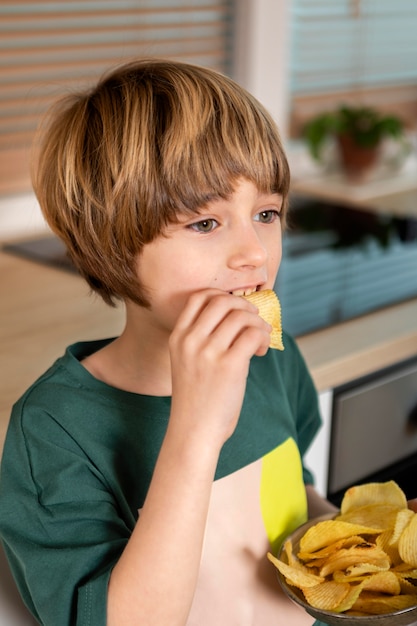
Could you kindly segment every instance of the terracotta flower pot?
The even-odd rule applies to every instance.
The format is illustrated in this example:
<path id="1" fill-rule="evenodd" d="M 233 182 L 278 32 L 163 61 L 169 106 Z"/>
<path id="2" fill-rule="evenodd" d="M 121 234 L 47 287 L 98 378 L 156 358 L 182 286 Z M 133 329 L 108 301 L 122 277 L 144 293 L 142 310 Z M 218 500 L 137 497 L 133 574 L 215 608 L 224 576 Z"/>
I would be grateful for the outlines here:
<path id="1" fill-rule="evenodd" d="M 361 146 L 355 143 L 351 135 L 347 134 L 340 134 L 337 139 L 341 160 L 343 168 L 348 178 L 352 180 L 359 181 L 366 177 L 377 163 L 380 152 L 380 144 L 370 147 Z"/>

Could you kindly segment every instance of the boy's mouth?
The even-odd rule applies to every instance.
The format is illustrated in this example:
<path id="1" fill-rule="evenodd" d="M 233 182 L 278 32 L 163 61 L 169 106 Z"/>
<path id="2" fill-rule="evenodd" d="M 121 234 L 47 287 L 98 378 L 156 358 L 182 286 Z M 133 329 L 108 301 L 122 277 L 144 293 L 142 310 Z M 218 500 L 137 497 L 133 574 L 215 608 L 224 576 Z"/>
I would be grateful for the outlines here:
<path id="1" fill-rule="evenodd" d="M 249 288 L 241 289 L 239 289 L 229 292 L 231 295 L 240 296 L 247 296 L 261 289 L 261 285 L 257 285 L 259 286 Z"/>

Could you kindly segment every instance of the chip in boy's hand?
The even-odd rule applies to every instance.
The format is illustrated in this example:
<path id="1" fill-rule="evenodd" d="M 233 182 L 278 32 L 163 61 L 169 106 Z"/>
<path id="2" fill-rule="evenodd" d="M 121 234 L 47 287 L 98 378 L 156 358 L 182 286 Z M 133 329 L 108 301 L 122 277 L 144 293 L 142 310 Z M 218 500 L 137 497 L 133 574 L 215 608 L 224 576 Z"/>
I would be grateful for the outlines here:
<path id="1" fill-rule="evenodd" d="M 284 350 L 282 338 L 281 309 L 280 303 L 274 291 L 270 289 L 266 289 L 264 290 L 256 291 L 251 294 L 242 297 L 251 302 L 258 307 L 259 315 L 268 323 L 272 326 L 270 345 L 270 347 L 275 349 Z"/>
<path id="2" fill-rule="evenodd" d="M 417 605 L 417 514 L 408 509 L 406 496 L 394 480 L 383 483 L 369 483 L 349 488 L 345 493 L 339 514 L 331 519 L 320 521 L 307 529 L 295 549 L 290 538 L 286 540 L 278 558 L 269 553 L 268 557 L 284 578 L 288 585 L 301 590 L 307 604 L 317 609 L 355 616 L 365 616 L 391 613 Z"/>

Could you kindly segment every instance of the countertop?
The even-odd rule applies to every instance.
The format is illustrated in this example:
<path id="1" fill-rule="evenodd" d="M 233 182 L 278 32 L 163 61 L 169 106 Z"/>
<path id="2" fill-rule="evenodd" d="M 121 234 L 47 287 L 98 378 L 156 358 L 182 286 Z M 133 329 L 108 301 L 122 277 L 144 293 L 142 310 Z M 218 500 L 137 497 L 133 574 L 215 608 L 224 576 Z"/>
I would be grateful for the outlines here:
<path id="1" fill-rule="evenodd" d="M 97 297 L 90 294 L 88 286 L 76 274 L 25 259 L 0 250 L 0 453 L 12 404 L 21 394 L 64 350 L 67 345 L 76 341 L 114 336 L 123 329 L 124 317 L 123 307 L 114 309 L 106 305 Z M 413 356 L 417 354 L 417 298 L 299 338 L 298 343 L 305 357 L 318 390 L 326 390 Z"/>
<path id="2" fill-rule="evenodd" d="M 396 172 L 395 175 L 383 168 L 377 170 L 360 183 L 353 184 L 340 172 L 297 179 L 292 180 L 291 189 L 294 194 L 341 204 L 391 216 L 416 218 L 417 214 L 417 153 L 410 162 L 410 166 L 401 171 Z"/>

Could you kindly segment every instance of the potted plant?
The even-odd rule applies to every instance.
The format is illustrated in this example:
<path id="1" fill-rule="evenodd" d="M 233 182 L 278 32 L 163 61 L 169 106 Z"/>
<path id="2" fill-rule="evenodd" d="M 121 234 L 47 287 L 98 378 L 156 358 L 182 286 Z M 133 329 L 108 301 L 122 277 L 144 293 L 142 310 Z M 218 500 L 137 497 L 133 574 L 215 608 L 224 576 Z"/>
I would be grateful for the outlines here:
<path id="1" fill-rule="evenodd" d="M 375 164 L 378 158 L 383 140 L 387 138 L 403 141 L 404 137 L 404 124 L 399 117 L 392 115 L 385 115 L 370 107 L 343 105 L 332 112 L 325 112 L 308 121 L 303 130 L 303 136 L 307 143 L 310 153 L 314 159 L 321 161 L 323 148 L 328 139 L 332 138 L 336 141 L 339 151 L 342 166 L 349 178 L 359 178 Z"/>

